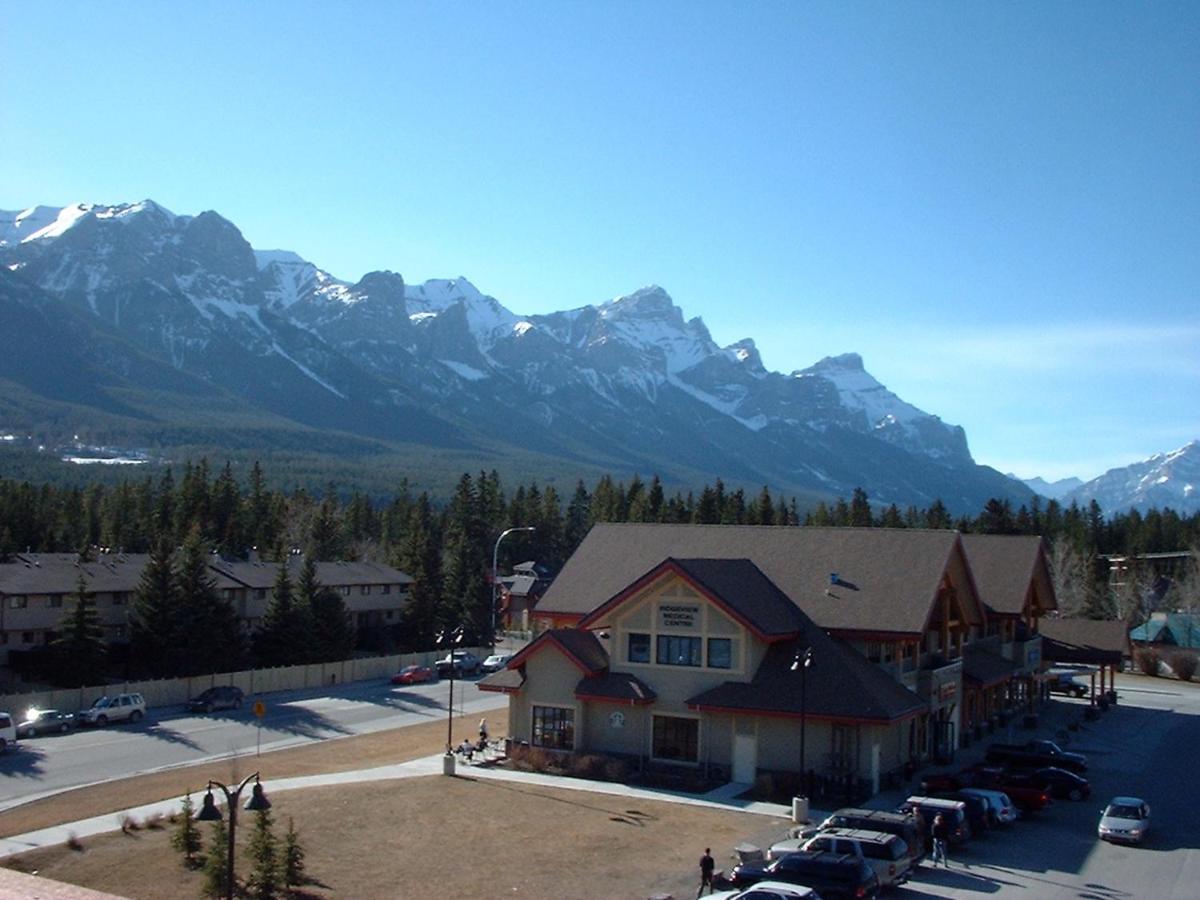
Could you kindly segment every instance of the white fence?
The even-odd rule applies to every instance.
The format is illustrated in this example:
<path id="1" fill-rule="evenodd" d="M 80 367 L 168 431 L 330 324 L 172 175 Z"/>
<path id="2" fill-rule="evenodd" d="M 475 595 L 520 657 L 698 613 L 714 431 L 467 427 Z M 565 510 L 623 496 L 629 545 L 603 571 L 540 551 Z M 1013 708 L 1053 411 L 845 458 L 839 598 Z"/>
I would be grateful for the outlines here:
<path id="1" fill-rule="evenodd" d="M 0 708 L 18 717 L 30 708 L 74 710 L 86 708 L 100 696 L 129 692 L 141 692 L 148 707 L 180 705 L 207 688 L 220 685 L 234 685 L 241 688 L 248 697 L 280 691 L 297 690 L 387 677 L 409 664 L 430 665 L 446 652 L 426 652 L 352 659 L 328 663 L 238 671 L 185 678 L 121 682 L 104 685 L 0 695 Z M 487 654 L 486 647 L 475 651 Z"/>

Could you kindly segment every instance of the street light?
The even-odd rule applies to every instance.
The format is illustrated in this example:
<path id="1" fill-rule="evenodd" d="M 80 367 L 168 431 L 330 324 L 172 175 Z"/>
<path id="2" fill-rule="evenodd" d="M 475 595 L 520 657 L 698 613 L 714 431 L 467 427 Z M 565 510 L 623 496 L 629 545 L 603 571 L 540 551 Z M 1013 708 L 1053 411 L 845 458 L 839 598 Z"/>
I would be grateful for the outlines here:
<path id="1" fill-rule="evenodd" d="M 454 764 L 452 731 L 455 665 L 454 648 L 462 642 L 464 634 L 463 628 L 459 627 L 451 631 L 444 629 L 438 632 L 436 639 L 436 645 L 440 647 L 444 646 L 448 647 L 449 670 L 450 684 L 448 710 L 448 726 L 446 748 L 444 760 L 444 774 L 454 775 Z"/>
<path id="2" fill-rule="evenodd" d="M 237 804 L 240 793 L 253 778 L 255 782 L 251 797 L 244 807 L 247 811 L 257 811 L 271 809 L 271 804 L 266 797 L 257 772 L 244 779 L 236 788 L 231 789 L 219 781 L 209 780 L 201 811 L 196 816 L 197 821 L 220 821 L 223 815 L 216 805 L 212 790 L 215 785 L 224 793 L 229 814 L 226 880 L 226 900 L 234 900 L 234 883 L 235 840 L 237 817 Z"/>
<path id="3" fill-rule="evenodd" d="M 812 662 L 812 648 L 810 646 L 797 650 L 790 667 L 793 672 L 798 670 L 801 675 L 801 720 L 800 753 L 801 784 L 804 791 L 804 796 L 808 796 L 806 760 L 805 754 L 806 746 L 806 673 Z"/>
<path id="4" fill-rule="evenodd" d="M 494 545 L 492 567 L 492 595 L 491 618 L 491 652 L 495 655 L 496 643 L 498 576 L 498 551 L 502 540 L 508 535 L 514 532 L 533 532 L 537 529 L 532 526 L 523 526 L 506 529 L 500 534 Z"/>

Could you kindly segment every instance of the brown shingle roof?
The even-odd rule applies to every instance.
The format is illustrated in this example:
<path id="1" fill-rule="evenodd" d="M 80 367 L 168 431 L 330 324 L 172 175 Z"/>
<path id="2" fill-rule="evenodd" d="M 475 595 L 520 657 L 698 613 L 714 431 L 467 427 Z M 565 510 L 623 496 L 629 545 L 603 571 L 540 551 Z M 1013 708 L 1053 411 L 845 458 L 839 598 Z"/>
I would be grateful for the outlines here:
<path id="1" fill-rule="evenodd" d="M 1072 662 L 1096 664 L 1119 664 L 1124 656 L 1129 656 L 1128 629 L 1124 622 L 1069 618 L 1046 618 L 1041 620 L 1039 628 L 1043 638 L 1043 659 L 1053 662 Z"/>
<path id="2" fill-rule="evenodd" d="M 1019 669 L 1014 663 L 1006 658 L 987 649 L 968 645 L 964 648 L 963 661 L 963 678 L 986 688 L 1006 681 Z"/>
<path id="3" fill-rule="evenodd" d="M 541 634 L 508 661 L 506 669 L 514 670 L 524 665 L 525 661 L 534 654 L 540 652 L 548 646 L 556 646 L 578 665 L 583 671 L 590 675 L 597 674 L 607 669 L 609 661 L 608 655 L 596 636 L 588 631 L 572 628 L 550 629 Z"/>
<path id="4" fill-rule="evenodd" d="M 1023 612 L 1030 585 L 1038 574 L 1038 568 L 1045 565 L 1042 537 L 1036 536 L 962 534 L 962 542 L 982 601 L 996 613 L 1018 615 Z"/>
<path id="5" fill-rule="evenodd" d="M 584 616 L 613 597 L 664 559 L 747 559 L 824 629 L 888 631 L 915 634 L 923 630 L 943 574 L 960 545 L 956 532 L 935 530 L 632 524 L 596 524 L 566 564 L 538 606 L 541 611 Z M 831 574 L 836 573 L 840 581 L 831 583 Z"/>
<path id="6" fill-rule="evenodd" d="M 604 672 L 600 674 L 586 677 L 580 680 L 575 689 L 576 696 L 585 700 L 600 700 L 637 705 L 651 704 L 657 697 L 656 692 L 633 674 Z"/>
<path id="7" fill-rule="evenodd" d="M 481 690 L 505 693 L 514 693 L 522 687 L 525 681 L 525 675 L 521 670 L 505 668 L 490 674 L 476 682 L 476 686 Z"/>
<path id="8" fill-rule="evenodd" d="M 667 559 L 658 564 L 581 621 L 580 626 L 587 627 L 591 622 L 603 619 L 610 611 L 663 574 L 673 572 L 685 579 L 766 640 L 793 635 L 803 627 L 805 615 L 748 559 Z"/>

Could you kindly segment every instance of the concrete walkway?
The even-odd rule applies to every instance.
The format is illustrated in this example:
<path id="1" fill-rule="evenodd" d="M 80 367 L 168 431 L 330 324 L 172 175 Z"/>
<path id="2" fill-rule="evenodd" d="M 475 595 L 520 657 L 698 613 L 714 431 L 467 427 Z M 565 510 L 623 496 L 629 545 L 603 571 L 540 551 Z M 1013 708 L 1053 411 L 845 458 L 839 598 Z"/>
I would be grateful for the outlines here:
<path id="1" fill-rule="evenodd" d="M 516 771 L 498 767 L 485 760 L 467 764 L 458 759 L 456 776 L 489 779 L 620 796 L 638 800 L 650 800 L 729 810 L 789 819 L 792 810 L 787 806 L 739 800 L 736 795 L 746 791 L 746 785 L 728 785 L 702 796 L 671 791 L 653 790 L 621 784 Z M 180 812 L 183 800 L 179 797 L 63 824 L 0 840 L 0 859 L 36 849 L 64 844 L 73 837 L 79 839 L 118 830 L 128 818 L 140 823 L 155 817 L 165 818 Z M 282 792 L 322 786 L 392 780 L 443 774 L 443 754 L 438 754 L 402 763 L 360 770 L 272 780 L 264 785 L 269 797 Z M 202 797 L 193 794 L 193 803 L 198 811 Z"/>

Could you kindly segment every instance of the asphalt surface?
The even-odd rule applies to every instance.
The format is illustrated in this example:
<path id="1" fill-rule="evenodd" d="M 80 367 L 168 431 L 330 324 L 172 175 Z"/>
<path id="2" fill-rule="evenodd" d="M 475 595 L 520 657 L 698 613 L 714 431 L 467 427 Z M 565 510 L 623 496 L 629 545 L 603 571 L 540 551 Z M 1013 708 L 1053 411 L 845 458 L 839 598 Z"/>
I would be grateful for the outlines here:
<path id="1" fill-rule="evenodd" d="M 449 681 L 397 688 L 379 679 L 334 687 L 259 696 L 267 708 L 261 723 L 253 714 L 249 698 L 241 711 L 219 711 L 208 715 L 189 714 L 181 707 L 152 708 L 138 725 L 124 724 L 24 739 L 0 757 L 0 811 L 72 788 L 251 752 L 273 750 L 448 718 Z M 454 713 L 481 713 L 506 706 L 507 697 L 478 691 L 470 680 L 455 680 Z"/>
<path id="2" fill-rule="evenodd" d="M 992 832 L 951 853 L 950 869 L 921 867 L 910 882 L 890 895 L 896 898 L 978 898 L 982 895 L 1030 898 L 1085 898 L 1089 900 L 1124 900 L 1128 898 L 1200 898 L 1200 793 L 1193 763 L 1200 746 L 1200 686 L 1137 676 L 1118 676 L 1119 705 L 1072 733 L 1067 749 L 1088 755 L 1092 797 L 1080 802 L 1057 800 L 1050 808 L 1020 820 L 1009 828 Z M 1140 846 L 1121 846 L 1098 841 L 1096 831 L 1102 808 L 1115 795 L 1135 795 L 1150 802 L 1153 822 L 1146 842 Z M 1036 736 L 1054 737 L 1047 729 L 1079 718 L 1087 702 L 1055 698 L 1051 721 Z M 986 740 L 957 762 L 961 767 L 981 753 Z M 1016 732 L 1015 741 L 1031 735 Z"/>

